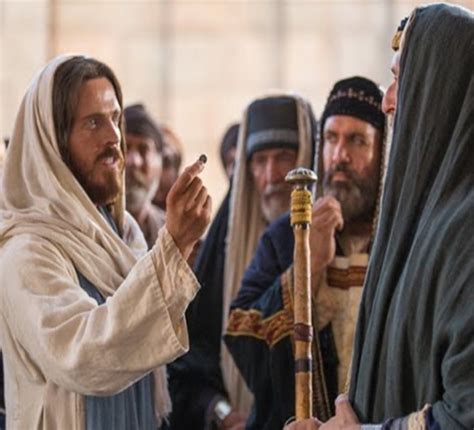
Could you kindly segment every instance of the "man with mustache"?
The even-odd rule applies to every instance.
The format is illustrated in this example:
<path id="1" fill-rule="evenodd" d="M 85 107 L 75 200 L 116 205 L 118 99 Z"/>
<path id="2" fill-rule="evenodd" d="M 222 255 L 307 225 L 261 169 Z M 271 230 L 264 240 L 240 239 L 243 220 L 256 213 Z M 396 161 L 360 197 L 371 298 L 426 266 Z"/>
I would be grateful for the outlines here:
<path id="1" fill-rule="evenodd" d="M 198 161 L 186 169 L 168 195 L 168 219 L 149 253 L 139 226 L 124 209 L 124 140 L 122 130 L 122 94 L 119 83 L 111 69 L 102 62 L 83 56 L 60 56 L 48 63 L 32 82 L 19 109 L 5 164 L 0 205 L 0 291 L 1 309 L 0 332 L 6 383 L 7 427 L 13 429 L 158 429 L 171 410 L 164 365 L 189 349 L 184 312 L 200 286 L 185 260 L 210 221 L 211 201 L 198 175 L 203 169 L 203 163 Z"/>
<path id="2" fill-rule="evenodd" d="M 170 376 L 173 404 L 172 427 L 178 430 L 186 428 L 200 429 L 204 428 L 243 429 L 252 401 L 250 395 L 222 342 L 222 331 L 226 324 L 229 307 L 239 288 L 243 273 L 254 252 L 258 240 L 267 225 L 289 209 L 291 187 L 285 183 L 286 173 L 298 165 L 312 167 L 315 131 L 315 121 L 308 103 L 300 97 L 287 95 L 275 95 L 255 99 L 245 110 L 239 132 L 236 161 L 230 193 L 224 201 L 212 225 L 195 265 L 195 273 L 203 287 L 187 314 L 190 330 L 191 352 L 170 366 Z"/>
<path id="3" fill-rule="evenodd" d="M 138 104 L 126 107 L 124 111 L 127 147 L 126 156 L 126 208 L 135 218 L 143 233 L 150 249 L 155 243 L 159 230 L 165 223 L 165 211 L 153 204 L 152 200 L 159 186 L 162 169 L 162 155 L 163 143 L 161 134 L 158 127 L 142 105 Z"/>
<path id="4" fill-rule="evenodd" d="M 314 202 L 310 235 L 313 311 L 313 326 L 319 337 L 319 345 L 313 352 L 314 408 L 319 414 L 330 417 L 335 396 L 343 389 L 348 373 L 358 307 L 373 237 L 372 232 L 381 177 L 381 168 L 384 150 L 385 117 L 381 109 L 382 92 L 374 82 L 362 77 L 354 77 L 336 82 L 330 93 L 322 116 L 317 165 L 322 184 L 317 186 L 317 194 L 321 196 Z M 294 361 L 292 348 L 293 332 L 293 234 L 287 214 L 269 226 L 263 235 L 253 259 L 245 273 L 238 296 L 232 303 L 225 341 L 247 384 L 256 398 L 246 428 L 255 429 L 271 429 L 282 428 L 285 422 L 294 415 Z"/>

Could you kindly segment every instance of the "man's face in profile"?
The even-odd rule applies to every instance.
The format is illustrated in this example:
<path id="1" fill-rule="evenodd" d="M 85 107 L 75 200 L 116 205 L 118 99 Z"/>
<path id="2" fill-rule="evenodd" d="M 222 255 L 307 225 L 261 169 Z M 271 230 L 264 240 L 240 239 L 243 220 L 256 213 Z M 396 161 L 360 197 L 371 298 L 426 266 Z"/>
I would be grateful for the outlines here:
<path id="1" fill-rule="evenodd" d="M 396 111 L 397 103 L 398 81 L 399 74 L 400 68 L 400 56 L 401 54 L 399 49 L 394 55 L 392 60 L 391 69 L 392 74 L 393 78 L 391 83 L 387 89 L 384 95 L 382 103 L 382 109 L 385 114 L 393 117 Z"/>
<path id="2" fill-rule="evenodd" d="M 73 124 L 68 142 L 70 157 L 70 168 L 73 173 L 93 202 L 97 205 L 109 204 L 115 200 L 121 190 L 124 165 L 124 158 L 120 147 L 121 137 L 120 125 L 121 109 L 113 86 L 107 78 L 102 77 L 85 81 L 79 89 L 77 106 L 74 115 Z"/>

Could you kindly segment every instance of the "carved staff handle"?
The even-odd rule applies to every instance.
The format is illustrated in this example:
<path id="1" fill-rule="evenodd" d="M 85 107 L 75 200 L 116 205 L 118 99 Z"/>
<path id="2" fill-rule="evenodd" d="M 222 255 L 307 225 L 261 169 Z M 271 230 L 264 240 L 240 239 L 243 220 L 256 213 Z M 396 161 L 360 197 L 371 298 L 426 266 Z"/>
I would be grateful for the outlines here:
<path id="1" fill-rule="evenodd" d="M 289 172 L 286 177 L 286 181 L 294 185 L 291 197 L 291 224 L 293 228 L 295 241 L 294 254 L 294 327 L 295 349 L 295 411 L 297 420 L 312 418 L 312 343 L 313 333 L 311 309 L 311 281 L 309 236 L 312 213 L 312 195 L 308 187 L 317 181 L 317 175 L 311 170 L 303 168 L 298 168 Z"/>

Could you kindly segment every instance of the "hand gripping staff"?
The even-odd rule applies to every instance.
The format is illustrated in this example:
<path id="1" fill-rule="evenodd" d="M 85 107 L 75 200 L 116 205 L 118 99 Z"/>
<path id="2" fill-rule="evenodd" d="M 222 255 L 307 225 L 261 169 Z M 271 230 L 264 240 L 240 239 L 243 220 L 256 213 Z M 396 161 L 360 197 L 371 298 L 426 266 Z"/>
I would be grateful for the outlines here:
<path id="1" fill-rule="evenodd" d="M 295 241 L 294 250 L 294 332 L 295 346 L 295 411 L 297 420 L 312 418 L 312 342 L 313 334 L 311 308 L 311 281 L 309 236 L 312 216 L 312 195 L 308 187 L 317 181 L 317 176 L 313 171 L 305 168 L 298 168 L 289 172 L 285 179 L 294 186 L 291 196 L 291 225 L 293 229 Z"/>

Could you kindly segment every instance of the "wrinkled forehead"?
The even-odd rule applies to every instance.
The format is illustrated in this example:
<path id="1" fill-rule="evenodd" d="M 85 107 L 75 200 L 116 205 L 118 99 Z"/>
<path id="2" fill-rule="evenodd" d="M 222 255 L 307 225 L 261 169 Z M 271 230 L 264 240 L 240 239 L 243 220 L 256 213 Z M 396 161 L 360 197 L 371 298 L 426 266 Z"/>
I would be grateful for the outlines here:
<path id="1" fill-rule="evenodd" d="M 297 152 L 297 148 L 289 147 L 284 147 L 286 146 L 281 147 L 277 145 L 273 147 L 261 149 L 256 151 L 250 156 L 249 161 L 251 161 L 256 158 L 262 159 L 265 158 L 273 158 L 278 157 L 282 155 L 294 155 L 296 158 Z"/>
<path id="2" fill-rule="evenodd" d="M 105 77 L 98 77 L 89 79 L 83 81 L 78 88 L 75 103 L 76 113 L 86 113 L 90 111 L 97 111 L 97 113 L 112 111 L 121 111 L 121 109 L 115 89 L 111 81 Z"/>

